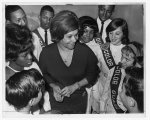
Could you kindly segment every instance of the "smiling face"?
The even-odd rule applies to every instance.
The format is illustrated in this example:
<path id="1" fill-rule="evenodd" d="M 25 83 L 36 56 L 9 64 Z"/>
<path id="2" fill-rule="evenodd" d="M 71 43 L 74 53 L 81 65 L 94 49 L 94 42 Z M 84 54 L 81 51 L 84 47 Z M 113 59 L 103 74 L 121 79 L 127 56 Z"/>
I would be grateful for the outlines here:
<path id="1" fill-rule="evenodd" d="M 121 27 L 118 27 L 116 30 L 109 32 L 109 38 L 112 44 L 117 46 L 121 44 L 122 42 L 121 43 L 123 36 L 123 32 Z"/>
<path id="2" fill-rule="evenodd" d="M 74 49 L 75 44 L 78 38 L 78 30 L 73 30 L 75 31 L 72 31 L 64 35 L 64 37 L 59 43 L 65 48 L 69 49 L 70 50 Z"/>
<path id="3" fill-rule="evenodd" d="M 23 67 L 28 67 L 32 65 L 32 57 L 29 51 L 21 53 L 20 53 L 18 57 L 15 62 L 15 64 L 19 66 L 25 68 Z"/>
<path id="4" fill-rule="evenodd" d="M 82 36 L 82 39 L 84 43 L 87 43 L 93 40 L 94 34 L 94 30 L 91 28 L 87 26 L 84 30 L 84 32 Z"/>
<path id="5" fill-rule="evenodd" d="M 54 13 L 46 10 L 44 10 L 40 16 L 40 23 L 42 28 L 45 29 L 49 29 L 50 25 L 50 22 L 54 15 Z"/>
<path id="6" fill-rule="evenodd" d="M 135 55 L 134 54 L 130 52 L 130 53 L 126 51 L 122 51 L 121 64 L 122 62 L 122 68 L 125 69 L 128 67 L 133 66 L 133 64 L 135 60 L 134 56 L 135 58 Z"/>
<path id="7" fill-rule="evenodd" d="M 100 6 L 99 7 L 99 17 L 101 21 L 105 21 L 111 17 L 113 10 L 113 6 L 109 5 L 102 5 Z"/>
<path id="8" fill-rule="evenodd" d="M 11 13 L 11 17 L 10 22 L 17 24 L 21 26 L 27 26 L 27 19 L 25 14 L 23 10 L 19 9 L 18 10 Z"/>

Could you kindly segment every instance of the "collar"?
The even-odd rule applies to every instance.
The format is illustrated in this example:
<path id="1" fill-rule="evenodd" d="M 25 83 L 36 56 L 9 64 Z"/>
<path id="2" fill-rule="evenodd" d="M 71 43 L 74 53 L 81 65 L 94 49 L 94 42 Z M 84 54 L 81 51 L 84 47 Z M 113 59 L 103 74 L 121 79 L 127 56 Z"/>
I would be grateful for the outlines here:
<path id="1" fill-rule="evenodd" d="M 39 27 L 38 30 L 42 31 L 46 32 L 44 31 L 46 30 L 41 27 Z M 47 29 L 48 32 L 50 29 Z"/>
<path id="2" fill-rule="evenodd" d="M 100 23 L 102 22 L 99 17 L 97 17 L 97 20 L 98 24 L 102 24 Z M 106 19 L 108 20 L 104 21 L 104 24 L 112 20 L 110 19 Z"/>

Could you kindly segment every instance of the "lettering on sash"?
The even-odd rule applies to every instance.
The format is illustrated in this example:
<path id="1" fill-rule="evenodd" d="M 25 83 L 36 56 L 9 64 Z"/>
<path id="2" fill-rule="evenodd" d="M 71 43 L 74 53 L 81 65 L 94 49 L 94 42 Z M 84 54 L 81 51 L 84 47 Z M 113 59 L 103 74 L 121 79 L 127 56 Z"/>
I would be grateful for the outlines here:
<path id="1" fill-rule="evenodd" d="M 122 113 L 126 112 L 124 111 L 118 106 L 117 102 L 118 90 L 121 79 L 121 74 L 122 76 L 121 70 L 119 65 L 116 65 L 114 71 L 110 84 L 111 92 L 111 100 L 115 110 L 117 113 Z"/>
<path id="2" fill-rule="evenodd" d="M 106 48 L 108 49 L 103 49 L 101 46 L 102 50 L 103 56 L 107 66 L 109 69 L 113 68 L 115 66 L 115 62 L 110 50 L 110 47 Z"/>
<path id="3" fill-rule="evenodd" d="M 95 37 L 96 44 L 97 42 L 100 46 L 105 43 L 103 41 L 101 38 L 97 37 L 96 39 Z"/>

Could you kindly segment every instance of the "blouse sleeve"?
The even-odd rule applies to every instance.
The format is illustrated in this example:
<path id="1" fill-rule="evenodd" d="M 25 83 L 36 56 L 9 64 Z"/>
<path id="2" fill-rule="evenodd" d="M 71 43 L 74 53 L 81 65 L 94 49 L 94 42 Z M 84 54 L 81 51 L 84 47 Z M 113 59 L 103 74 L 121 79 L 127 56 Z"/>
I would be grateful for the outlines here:
<path id="1" fill-rule="evenodd" d="M 98 65 L 98 61 L 94 53 L 90 50 L 89 51 L 87 61 L 87 62 L 86 77 L 88 81 L 88 82 L 90 85 L 94 85 L 94 84 L 96 81 L 98 77 L 100 71 Z"/>

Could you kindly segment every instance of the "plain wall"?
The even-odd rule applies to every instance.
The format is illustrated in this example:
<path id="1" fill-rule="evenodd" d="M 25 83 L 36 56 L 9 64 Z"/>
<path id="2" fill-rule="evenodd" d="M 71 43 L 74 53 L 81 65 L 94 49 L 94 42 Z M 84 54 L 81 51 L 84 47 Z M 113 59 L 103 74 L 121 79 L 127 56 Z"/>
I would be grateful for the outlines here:
<path id="1" fill-rule="evenodd" d="M 114 12 L 112 16 L 112 18 L 114 18 L 118 17 L 123 18 L 127 21 L 129 29 L 129 39 L 132 41 L 136 41 L 141 43 L 144 44 L 144 36 L 145 34 L 143 33 L 144 29 L 143 27 L 144 25 L 143 14 L 144 16 L 143 4 L 131 4 L 127 5 L 123 4 L 125 5 L 116 5 L 115 11 Z M 55 12 L 56 13 L 57 13 L 62 10 L 70 10 L 76 13 L 78 17 L 80 17 L 86 15 L 90 16 L 96 19 L 98 14 L 98 6 L 96 5 L 84 5 L 80 4 L 82 5 L 50 5 L 54 8 Z M 32 30 L 39 26 L 39 21 L 38 17 L 40 10 L 43 5 L 21 5 L 23 9 L 24 9 L 27 14 L 27 15 L 29 22 L 29 26 L 31 30 Z"/>

